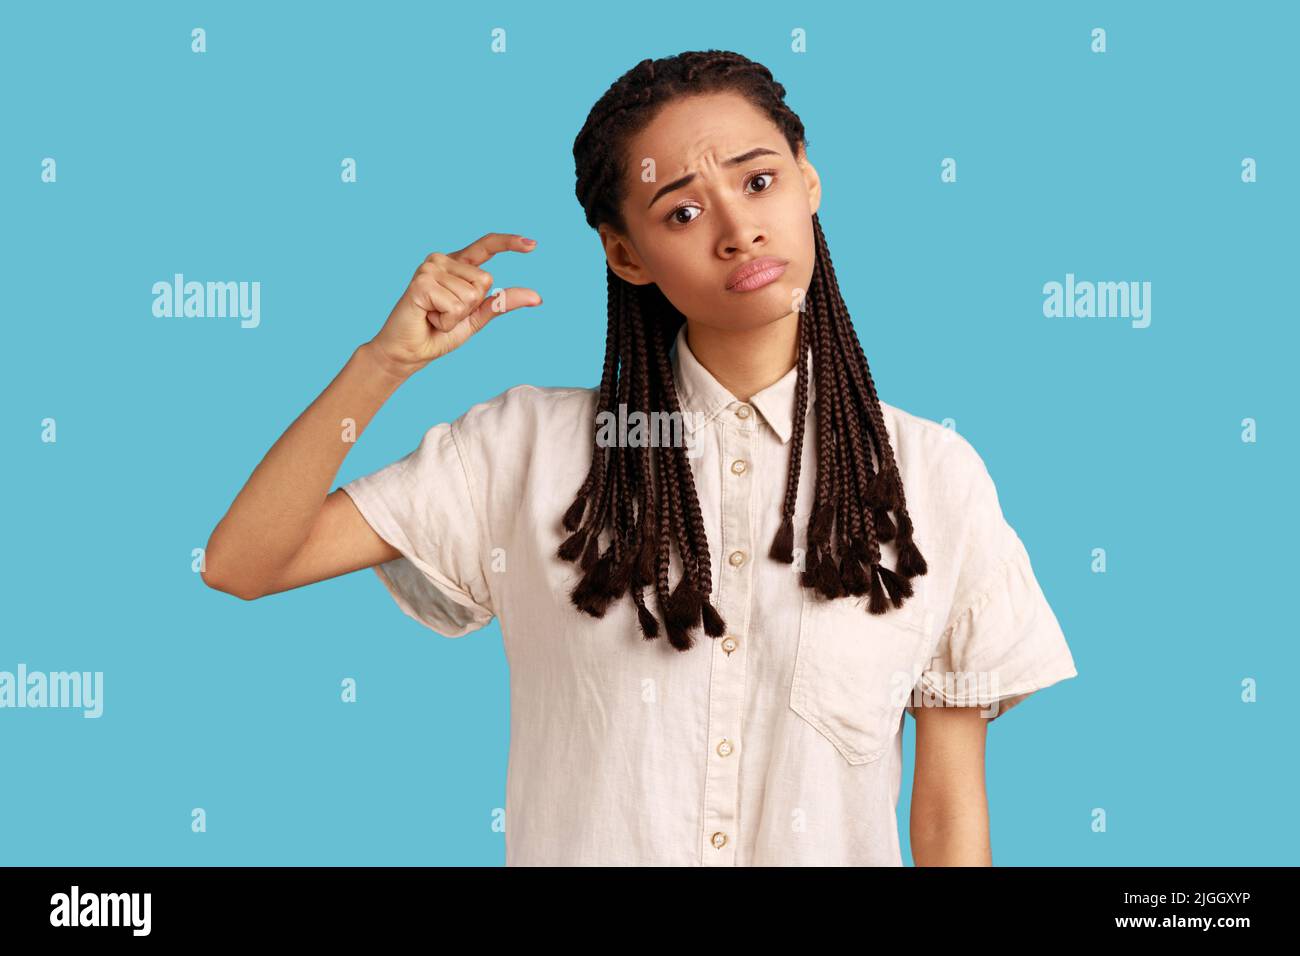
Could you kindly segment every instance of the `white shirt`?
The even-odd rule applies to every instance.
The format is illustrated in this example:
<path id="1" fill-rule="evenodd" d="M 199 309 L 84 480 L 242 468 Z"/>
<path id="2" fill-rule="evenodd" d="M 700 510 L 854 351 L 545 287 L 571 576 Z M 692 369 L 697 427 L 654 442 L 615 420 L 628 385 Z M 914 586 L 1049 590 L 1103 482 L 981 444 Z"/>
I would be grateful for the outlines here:
<path id="1" fill-rule="evenodd" d="M 427 431 L 417 448 L 400 460 L 342 486 L 377 532 L 404 555 L 374 569 L 403 611 L 442 636 L 462 637 L 499 618 L 510 674 L 511 713 L 505 825 L 506 865 L 902 865 L 897 822 L 903 714 L 923 700 L 1012 707 L 1032 692 L 1078 673 L 1061 629 L 1034 576 L 1023 542 L 1003 517 L 993 482 L 974 447 L 954 431 L 881 402 L 927 574 L 911 579 L 915 595 L 879 617 L 867 613 L 864 597 L 827 601 L 798 582 L 816 471 L 815 387 L 809 374 L 809 417 L 795 518 L 795 566 L 766 556 L 780 520 L 787 475 L 797 370 L 740 403 L 693 357 L 682 327 L 671 353 L 679 399 L 699 450 L 691 461 L 711 551 L 715 605 L 729 626 L 723 638 L 694 629 L 695 647 L 679 653 L 661 637 L 646 641 L 626 593 L 599 620 L 579 611 L 568 599 L 580 570 L 554 553 L 567 535 L 560 521 L 590 467 L 598 389 L 516 386 Z M 974 696 L 961 697 L 963 674 L 975 675 Z M 883 542 L 882 563 L 895 567 L 896 549 Z M 669 581 L 682 572 L 674 547 Z M 648 606 L 660 617 L 653 589 L 645 590 Z"/>

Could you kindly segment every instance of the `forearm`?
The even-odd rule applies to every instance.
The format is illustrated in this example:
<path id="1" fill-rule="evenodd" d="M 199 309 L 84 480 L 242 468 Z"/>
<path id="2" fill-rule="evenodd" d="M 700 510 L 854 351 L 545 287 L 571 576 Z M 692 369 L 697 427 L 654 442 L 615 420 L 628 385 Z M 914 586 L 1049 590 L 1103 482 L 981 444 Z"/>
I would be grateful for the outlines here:
<path id="1" fill-rule="evenodd" d="M 406 377 L 386 364 L 368 342 L 358 347 L 335 378 L 286 430 L 259 463 L 212 534 L 205 553 L 206 579 L 231 592 L 257 593 L 259 587 L 289 563 L 308 536 L 345 456 L 371 420 Z"/>
<path id="2" fill-rule="evenodd" d="M 916 866 L 992 866 L 987 807 L 982 803 L 973 802 L 960 806 L 940 806 L 924 803 L 918 805 L 914 800 L 911 810 L 910 836 L 913 861 Z"/>

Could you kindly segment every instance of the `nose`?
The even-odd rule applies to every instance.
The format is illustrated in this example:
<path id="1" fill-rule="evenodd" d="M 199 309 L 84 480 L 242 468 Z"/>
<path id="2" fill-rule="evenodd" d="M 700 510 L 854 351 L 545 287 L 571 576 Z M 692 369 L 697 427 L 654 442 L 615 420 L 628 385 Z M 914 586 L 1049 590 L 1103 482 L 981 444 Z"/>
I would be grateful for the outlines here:
<path id="1" fill-rule="evenodd" d="M 765 227 L 753 219 L 753 210 L 745 208 L 742 197 L 729 200 L 715 206 L 715 213 L 720 224 L 720 231 L 718 239 L 718 254 L 726 259 L 735 255 L 766 244 L 767 234 Z"/>

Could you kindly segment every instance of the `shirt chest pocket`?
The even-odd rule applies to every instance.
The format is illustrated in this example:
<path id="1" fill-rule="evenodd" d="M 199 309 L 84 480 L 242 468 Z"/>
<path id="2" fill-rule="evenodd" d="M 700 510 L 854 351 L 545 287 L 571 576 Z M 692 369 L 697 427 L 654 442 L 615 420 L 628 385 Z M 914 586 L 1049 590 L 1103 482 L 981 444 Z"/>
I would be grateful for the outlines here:
<path id="1" fill-rule="evenodd" d="M 878 759 L 891 743 L 900 726 L 902 712 L 921 673 L 930 644 L 930 616 L 915 597 L 881 615 L 871 615 L 866 608 L 867 596 L 829 600 L 805 588 L 790 700 L 791 708 L 834 745 L 847 762 L 858 766 Z"/>

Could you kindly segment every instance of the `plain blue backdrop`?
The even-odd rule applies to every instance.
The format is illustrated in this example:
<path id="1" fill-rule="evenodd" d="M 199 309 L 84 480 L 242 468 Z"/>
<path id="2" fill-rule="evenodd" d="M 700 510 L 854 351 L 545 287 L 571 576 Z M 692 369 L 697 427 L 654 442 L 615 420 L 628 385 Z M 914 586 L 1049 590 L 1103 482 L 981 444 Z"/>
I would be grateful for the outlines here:
<path id="1" fill-rule="evenodd" d="M 508 675 L 498 625 L 447 641 L 403 615 L 369 570 L 250 603 L 207 589 L 190 563 L 262 455 L 383 321 L 423 256 L 502 230 L 538 238 L 536 252 L 492 261 L 498 284 L 536 287 L 546 304 L 497 318 L 479 337 L 402 386 L 344 462 L 335 486 L 410 452 L 426 429 L 515 384 L 596 385 L 606 326 L 603 256 L 573 194 L 572 140 L 599 94 L 639 59 L 710 47 L 734 49 L 769 65 L 805 123 L 825 194 L 820 212 L 845 296 L 884 401 L 959 429 L 983 456 L 1068 639 L 1081 676 L 1040 692 L 990 728 L 987 770 L 995 864 L 1282 864 L 1296 861 L 1294 575 L 1296 428 L 1297 13 L 1294 3 L 562 4 L 259 4 L 255 3 L 6 4 L 0 24 L 0 201 L 6 354 L 1 411 L 6 509 L 0 669 L 104 671 L 104 716 L 90 721 L 74 710 L 0 710 L 0 864 L 500 864 L 509 720 Z M 261 282 L 261 321 L 154 318 L 152 284 L 180 272 L 193 279 Z M 1042 286 L 1071 272 L 1081 279 L 1152 282 L 1152 321 L 1044 318 Z M 906 847 L 913 727 L 908 720 L 900 830 Z M 343 678 L 358 680 L 358 703 L 338 702 Z M 342 158 L 357 159 L 358 183 L 340 182 Z M 939 181 L 944 157 L 958 160 L 958 182 Z M 191 53 L 191 28 L 207 30 L 207 53 Z M 1107 29 L 1107 52 L 1091 52 L 1092 28 Z M 192 808 L 207 811 L 207 832 L 191 833 Z M 1258 182 L 1242 183 L 1243 158 L 1257 160 Z M 57 183 L 41 182 L 44 158 L 57 160 Z M 492 29 L 506 29 L 507 52 L 492 53 Z M 807 53 L 791 52 L 794 29 L 807 30 Z M 40 440 L 45 418 L 57 420 L 57 443 Z M 1106 574 L 1091 571 L 1095 548 L 1107 552 Z M 1257 421 L 1257 442 L 1241 441 L 1245 418 Z"/>

